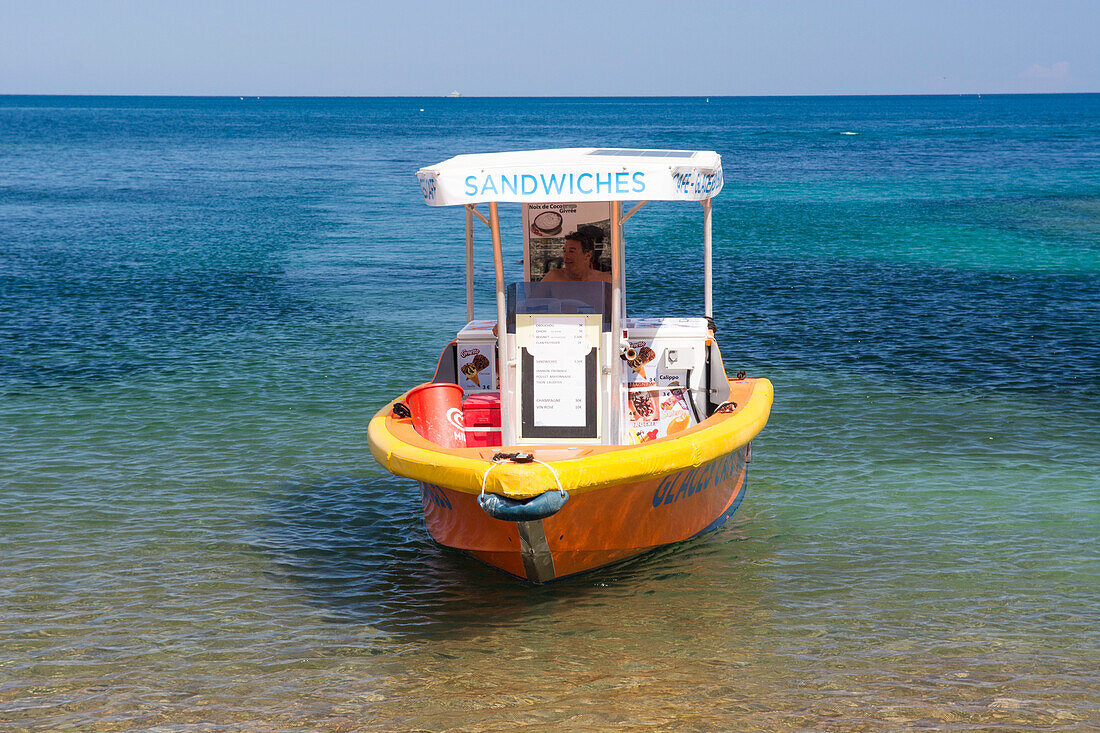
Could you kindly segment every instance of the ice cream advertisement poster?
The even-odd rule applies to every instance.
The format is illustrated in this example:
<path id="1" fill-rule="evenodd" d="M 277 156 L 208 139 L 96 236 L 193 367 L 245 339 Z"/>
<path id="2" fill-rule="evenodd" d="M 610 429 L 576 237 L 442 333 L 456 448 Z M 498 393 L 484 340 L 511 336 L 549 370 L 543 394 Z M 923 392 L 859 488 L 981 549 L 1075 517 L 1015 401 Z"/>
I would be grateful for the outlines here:
<path id="1" fill-rule="evenodd" d="M 459 383 L 466 392 L 490 390 L 494 388 L 495 360 L 495 350 L 490 346 L 472 345 L 466 344 L 459 346 L 458 356 L 459 372 Z"/>
<path id="2" fill-rule="evenodd" d="M 647 442 L 680 432 L 691 425 L 691 416 L 686 389 L 687 370 L 667 370 L 658 368 L 656 354 L 648 340 L 631 340 L 630 345 L 634 352 L 634 357 L 628 360 L 628 418 L 626 429 L 628 442 L 635 444 Z"/>
<path id="3" fill-rule="evenodd" d="M 610 273 L 610 202 L 577 203 L 536 203 L 523 205 L 524 264 L 528 279 L 534 282 L 541 281 L 548 271 L 563 268 L 565 237 L 580 230 L 590 233 L 594 242 L 592 261 L 593 268 Z"/>

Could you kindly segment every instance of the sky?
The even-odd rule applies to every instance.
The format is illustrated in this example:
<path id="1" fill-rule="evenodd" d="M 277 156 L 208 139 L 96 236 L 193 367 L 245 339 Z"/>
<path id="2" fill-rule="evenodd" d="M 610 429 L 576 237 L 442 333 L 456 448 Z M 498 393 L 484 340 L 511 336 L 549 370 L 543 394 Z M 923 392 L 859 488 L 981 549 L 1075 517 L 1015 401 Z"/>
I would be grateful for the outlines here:
<path id="1" fill-rule="evenodd" d="M 374 2 L 258 0 L 0 0 L 0 94 L 254 95 L 259 96 L 441 96 L 456 90 L 467 96 L 689 96 L 1100 92 L 1100 0 L 880 0 L 876 2 L 791 0 L 565 1 L 560 2 L 405 0 Z"/>

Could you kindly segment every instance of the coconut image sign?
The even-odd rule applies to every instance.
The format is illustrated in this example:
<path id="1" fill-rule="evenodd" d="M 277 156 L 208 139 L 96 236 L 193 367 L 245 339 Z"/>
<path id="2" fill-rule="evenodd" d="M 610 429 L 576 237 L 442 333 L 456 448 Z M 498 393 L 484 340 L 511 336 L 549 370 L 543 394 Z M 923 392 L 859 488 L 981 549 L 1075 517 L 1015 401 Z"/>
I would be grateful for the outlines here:
<path id="1" fill-rule="evenodd" d="M 577 203 L 536 203 L 523 205 L 524 261 L 528 281 L 540 282 L 547 273 L 565 268 L 567 238 L 581 236 L 585 247 L 583 255 L 589 268 L 602 272 L 610 273 L 611 266 L 609 245 L 610 239 L 610 204 L 606 202 L 581 202 Z"/>

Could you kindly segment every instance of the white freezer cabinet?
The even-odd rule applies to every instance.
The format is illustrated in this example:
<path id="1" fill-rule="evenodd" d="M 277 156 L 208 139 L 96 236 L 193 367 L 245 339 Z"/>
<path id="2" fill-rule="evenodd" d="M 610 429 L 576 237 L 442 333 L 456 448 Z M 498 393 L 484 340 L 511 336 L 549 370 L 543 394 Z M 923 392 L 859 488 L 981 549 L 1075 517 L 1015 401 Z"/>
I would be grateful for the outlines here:
<path id="1" fill-rule="evenodd" d="M 707 407 L 708 329 L 706 320 L 701 318 L 629 318 L 623 320 L 623 329 L 634 358 L 626 362 L 622 370 L 625 408 L 621 420 L 623 444 L 639 444 L 678 433 L 706 418 Z"/>

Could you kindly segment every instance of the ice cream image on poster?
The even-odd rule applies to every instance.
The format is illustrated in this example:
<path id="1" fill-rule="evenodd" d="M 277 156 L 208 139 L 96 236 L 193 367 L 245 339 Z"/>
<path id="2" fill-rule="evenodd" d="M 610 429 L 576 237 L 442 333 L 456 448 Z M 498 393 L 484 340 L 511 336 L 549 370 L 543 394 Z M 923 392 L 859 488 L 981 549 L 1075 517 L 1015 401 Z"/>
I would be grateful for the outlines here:
<path id="1" fill-rule="evenodd" d="M 478 353 L 468 362 L 462 365 L 460 369 L 463 375 L 467 377 L 478 388 L 482 387 L 479 375 L 490 366 L 489 359 L 485 355 Z"/>
<path id="2" fill-rule="evenodd" d="M 646 378 L 645 365 L 652 361 L 655 357 L 655 352 L 647 346 L 643 346 L 636 350 L 635 356 L 627 361 L 628 364 L 633 371 L 642 378 Z"/>

